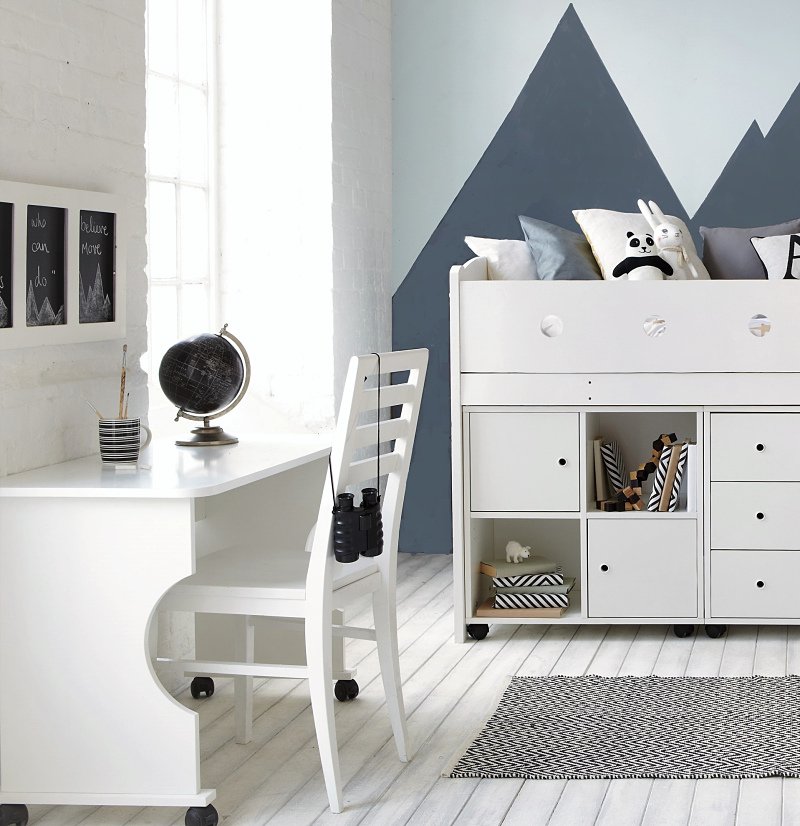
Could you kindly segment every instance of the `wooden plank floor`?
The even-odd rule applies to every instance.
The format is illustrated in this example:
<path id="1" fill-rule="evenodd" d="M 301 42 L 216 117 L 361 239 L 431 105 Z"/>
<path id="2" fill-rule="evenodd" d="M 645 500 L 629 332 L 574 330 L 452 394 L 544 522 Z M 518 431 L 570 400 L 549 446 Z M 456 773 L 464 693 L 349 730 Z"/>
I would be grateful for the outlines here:
<path id="1" fill-rule="evenodd" d="M 348 664 L 356 664 L 361 693 L 355 702 L 335 705 L 346 809 L 340 816 L 329 813 L 319 766 L 306 682 L 293 680 L 264 680 L 256 682 L 254 740 L 246 747 L 233 741 L 232 683 L 220 679 L 212 699 L 195 701 L 187 693 L 178 699 L 200 713 L 203 786 L 218 788 L 216 804 L 225 826 L 397 825 L 564 826 L 675 826 L 793 826 L 800 823 L 800 780 L 627 780 L 545 781 L 446 779 L 440 775 L 460 745 L 492 707 L 510 674 L 698 675 L 781 675 L 800 671 L 800 628 L 733 626 L 726 637 L 713 641 L 702 634 L 678 640 L 667 626 L 494 626 L 485 641 L 453 644 L 451 557 L 445 556 L 400 555 L 398 617 L 402 675 L 411 739 L 416 752 L 408 764 L 398 762 L 385 710 L 374 645 L 362 640 L 347 641 Z M 32 807 L 30 823 L 55 826 L 177 826 L 183 823 L 183 810 L 154 808 Z M 370 622 L 366 604 L 352 622 Z"/>

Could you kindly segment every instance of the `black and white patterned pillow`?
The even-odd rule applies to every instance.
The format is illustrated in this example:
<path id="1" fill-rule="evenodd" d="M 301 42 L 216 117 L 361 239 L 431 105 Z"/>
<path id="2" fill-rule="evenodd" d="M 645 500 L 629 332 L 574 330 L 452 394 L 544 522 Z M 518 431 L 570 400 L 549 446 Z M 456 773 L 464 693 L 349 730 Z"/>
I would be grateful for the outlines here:
<path id="1" fill-rule="evenodd" d="M 754 236 L 750 240 L 764 268 L 768 280 L 800 279 L 800 233 L 791 234 L 767 237 Z"/>

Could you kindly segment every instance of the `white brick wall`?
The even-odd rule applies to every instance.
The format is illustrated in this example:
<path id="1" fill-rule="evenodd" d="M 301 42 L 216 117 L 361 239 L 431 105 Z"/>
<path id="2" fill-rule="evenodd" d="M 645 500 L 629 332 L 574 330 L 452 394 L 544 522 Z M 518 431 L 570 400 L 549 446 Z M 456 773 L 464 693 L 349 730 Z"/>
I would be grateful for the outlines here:
<path id="1" fill-rule="evenodd" d="M 333 0 L 332 70 L 333 118 L 333 256 L 334 362 L 336 405 L 339 401 L 350 355 L 391 349 L 391 195 L 392 179 L 391 156 L 391 0 Z"/>
<path id="2" fill-rule="evenodd" d="M 144 149 L 145 101 L 144 0 L 0 0 L 0 178 L 39 184 L 104 191 L 121 195 L 127 210 L 127 250 L 128 385 L 131 390 L 131 413 L 144 416 L 148 407 L 145 378 L 139 367 L 139 358 L 146 348 L 145 154 Z M 86 397 L 102 409 L 112 406 L 118 388 L 121 341 L 0 351 L 0 475 L 96 452 L 96 420 L 83 402 Z"/>

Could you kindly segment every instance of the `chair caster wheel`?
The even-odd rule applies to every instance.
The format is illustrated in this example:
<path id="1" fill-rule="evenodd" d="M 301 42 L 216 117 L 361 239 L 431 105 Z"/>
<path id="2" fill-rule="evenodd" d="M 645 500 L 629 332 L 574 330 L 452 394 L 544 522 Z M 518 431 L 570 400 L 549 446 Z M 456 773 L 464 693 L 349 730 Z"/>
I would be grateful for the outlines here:
<path id="1" fill-rule="evenodd" d="M 205 807 L 192 807 L 188 809 L 185 818 L 185 826 L 217 826 L 219 821 L 218 813 L 212 804 Z"/>
<path id="2" fill-rule="evenodd" d="M 727 625 L 722 625 L 712 624 L 705 626 L 705 632 L 708 637 L 714 639 L 720 638 L 722 636 L 727 632 Z"/>
<path id="3" fill-rule="evenodd" d="M 191 694 L 194 699 L 199 699 L 204 693 L 207 698 L 213 696 L 215 688 L 213 679 L 209 677 L 195 677 L 192 681 L 190 687 Z"/>
<path id="4" fill-rule="evenodd" d="M 694 625 L 681 625 L 675 624 L 673 628 L 674 635 L 679 638 L 685 638 L 693 635 L 695 630 Z"/>
<path id="5" fill-rule="evenodd" d="M 27 826 L 29 817 L 29 814 L 26 806 L 22 804 L 2 804 L 0 807 L 0 826 Z"/>
<path id="6" fill-rule="evenodd" d="M 351 680 L 337 680 L 335 684 L 334 691 L 336 699 L 342 702 L 346 702 L 355 699 L 359 693 L 359 688 L 358 684 L 355 680 L 349 679 Z"/>
<path id="7" fill-rule="evenodd" d="M 468 624 L 466 627 L 467 634 L 475 640 L 483 640 L 489 633 L 489 624 Z"/>

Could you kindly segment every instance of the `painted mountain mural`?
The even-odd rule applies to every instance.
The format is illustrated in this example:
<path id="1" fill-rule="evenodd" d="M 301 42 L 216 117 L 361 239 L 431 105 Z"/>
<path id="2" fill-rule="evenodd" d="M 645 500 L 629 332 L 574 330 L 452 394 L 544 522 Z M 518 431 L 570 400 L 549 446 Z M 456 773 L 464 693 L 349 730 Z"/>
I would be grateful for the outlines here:
<path id="1" fill-rule="evenodd" d="M 417 552 L 448 552 L 452 549 L 450 460 L 448 268 L 472 256 L 463 241 L 465 234 L 501 238 L 523 238 L 516 216 L 523 213 L 578 231 L 571 209 L 598 207 L 634 212 L 638 197 L 654 198 L 664 211 L 689 220 L 574 10 L 570 5 L 502 125 L 393 297 L 393 347 L 429 347 L 430 360 L 411 468 L 399 548 Z"/>
<path id="2" fill-rule="evenodd" d="M 800 164 L 797 159 L 800 133 L 800 84 L 795 90 L 765 137 L 755 120 L 746 133 L 715 184 L 694 217 L 695 226 L 761 226 L 783 222 L 800 216 Z"/>

